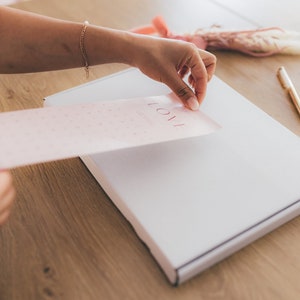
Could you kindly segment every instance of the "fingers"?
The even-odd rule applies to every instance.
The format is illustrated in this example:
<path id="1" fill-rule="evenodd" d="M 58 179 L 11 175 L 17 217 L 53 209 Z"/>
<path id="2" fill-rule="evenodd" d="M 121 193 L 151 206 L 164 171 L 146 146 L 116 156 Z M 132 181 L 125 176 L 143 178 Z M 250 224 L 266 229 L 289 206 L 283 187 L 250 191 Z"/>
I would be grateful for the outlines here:
<path id="1" fill-rule="evenodd" d="M 208 81 L 210 81 L 213 76 L 214 72 L 215 74 L 216 65 L 216 61 L 217 61 L 216 57 L 212 54 L 201 50 L 199 53 L 203 62 L 205 66 L 208 78 Z"/>
<path id="2" fill-rule="evenodd" d="M 177 72 L 174 72 L 173 76 L 170 76 L 170 77 L 169 81 L 165 82 L 179 98 L 180 98 L 184 105 L 192 110 L 198 110 L 199 108 L 199 102 L 192 89 L 182 80 L 180 76 L 178 76 Z"/>
<path id="3" fill-rule="evenodd" d="M 187 66 L 189 67 L 190 71 L 189 81 L 193 88 L 194 88 L 194 93 L 200 105 L 205 97 L 207 85 L 208 79 L 208 75 L 204 62 L 201 58 L 199 51 L 194 51 L 191 57 L 190 58 L 187 62 Z"/>
<path id="4" fill-rule="evenodd" d="M 146 75 L 153 79 L 164 83 L 181 99 L 185 106 L 193 110 L 197 110 L 204 98 L 206 93 L 207 82 L 211 79 L 215 70 L 216 60 L 214 55 L 203 50 L 198 49 L 194 44 L 187 42 L 169 39 L 157 38 L 145 38 L 141 39 L 140 36 L 135 36 L 134 44 L 138 50 L 134 52 L 133 59 L 131 57 L 132 65 L 138 67 Z M 183 79 L 188 74 L 188 83 Z"/>
<path id="5" fill-rule="evenodd" d="M 12 183 L 12 178 L 9 172 L 5 171 L 1 171 L 0 174 L 0 225 L 4 223 L 7 219 L 10 213 L 11 208 L 14 201 L 15 195 L 15 190 Z"/>
<path id="6" fill-rule="evenodd" d="M 197 110 L 202 102 L 204 98 L 206 93 L 207 83 L 212 77 L 214 73 L 216 64 L 216 60 L 215 56 L 205 51 L 200 50 L 192 45 L 186 45 L 189 47 L 189 51 L 185 58 L 181 64 L 177 74 L 173 74 L 167 83 L 169 86 L 183 102 L 186 106 L 193 110 Z M 190 73 L 188 80 L 189 86 L 181 79 L 188 73 Z"/>

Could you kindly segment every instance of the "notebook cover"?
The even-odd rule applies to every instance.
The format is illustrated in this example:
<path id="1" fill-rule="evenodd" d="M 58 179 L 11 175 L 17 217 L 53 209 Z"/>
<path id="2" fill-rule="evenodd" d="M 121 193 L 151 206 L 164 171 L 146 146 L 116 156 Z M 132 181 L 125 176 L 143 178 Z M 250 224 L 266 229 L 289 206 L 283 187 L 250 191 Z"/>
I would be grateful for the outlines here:
<path id="1" fill-rule="evenodd" d="M 144 242 L 163 270 L 172 284 L 179 284 L 183 282 L 299 214 L 300 210 L 300 181 L 298 176 L 300 168 L 300 147 L 299 138 L 216 77 L 215 76 L 209 85 L 206 99 L 200 108 L 223 128 L 210 135 L 179 141 L 163 143 L 84 157 L 82 159 L 111 199 L 129 221 L 139 236 Z M 46 98 L 46 105 L 71 104 L 80 101 L 110 100 L 127 97 L 159 95 L 170 91 L 163 86 L 148 79 L 137 70 L 132 69 Z M 113 88 L 119 86 L 118 90 Z"/>

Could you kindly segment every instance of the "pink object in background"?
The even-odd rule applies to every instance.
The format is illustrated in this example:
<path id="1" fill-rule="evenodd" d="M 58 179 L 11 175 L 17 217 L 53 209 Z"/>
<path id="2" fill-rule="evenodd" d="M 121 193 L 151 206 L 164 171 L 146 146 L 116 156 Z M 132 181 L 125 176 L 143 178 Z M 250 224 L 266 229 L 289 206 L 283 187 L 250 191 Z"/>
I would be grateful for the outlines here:
<path id="1" fill-rule="evenodd" d="M 217 26 L 211 26 L 210 28 L 202 29 L 198 29 L 193 33 L 179 34 L 175 34 L 170 31 L 165 21 L 161 16 L 158 16 L 153 19 L 151 24 L 130 30 L 133 32 L 143 34 L 152 35 L 156 34 L 162 37 L 167 38 L 182 40 L 193 43 L 200 49 L 213 50 L 228 50 L 240 52 L 251 56 L 260 57 L 270 56 L 276 54 L 281 54 L 300 55 L 300 32 L 288 31 L 278 27 L 261 28 L 246 30 L 225 30 Z"/>

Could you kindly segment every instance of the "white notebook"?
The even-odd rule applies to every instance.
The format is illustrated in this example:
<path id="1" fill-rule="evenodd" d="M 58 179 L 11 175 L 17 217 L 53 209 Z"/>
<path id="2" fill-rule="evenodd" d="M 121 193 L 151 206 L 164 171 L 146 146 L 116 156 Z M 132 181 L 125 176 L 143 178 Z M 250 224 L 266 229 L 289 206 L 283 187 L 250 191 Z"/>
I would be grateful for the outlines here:
<path id="1" fill-rule="evenodd" d="M 132 225 L 137 234 L 146 245 L 172 284 L 178 285 L 291 219 L 300 214 L 300 139 L 215 76 L 209 84 L 206 98 L 200 109 L 223 127 L 211 134 L 194 138 L 139 147 L 82 157 L 83 161 L 113 202 Z M 159 95 L 171 92 L 167 87 L 148 78 L 135 69 L 130 69 L 45 98 L 45 105 L 49 106 L 73 103 Z"/>

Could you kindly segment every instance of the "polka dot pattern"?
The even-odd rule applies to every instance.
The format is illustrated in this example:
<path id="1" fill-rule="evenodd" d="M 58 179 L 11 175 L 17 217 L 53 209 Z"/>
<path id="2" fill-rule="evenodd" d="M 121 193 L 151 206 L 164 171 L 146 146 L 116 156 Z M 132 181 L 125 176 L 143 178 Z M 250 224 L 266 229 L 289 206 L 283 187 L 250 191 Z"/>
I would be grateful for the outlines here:
<path id="1" fill-rule="evenodd" d="M 166 96 L 139 98 L 104 102 L 51 107 L 2 113 L 0 115 L 0 168 L 9 168 L 84 155 L 103 152 L 130 147 L 133 147 L 205 134 L 215 131 L 219 126 L 201 112 L 193 112 L 183 107 L 181 103 L 173 99 L 170 95 Z"/>

